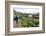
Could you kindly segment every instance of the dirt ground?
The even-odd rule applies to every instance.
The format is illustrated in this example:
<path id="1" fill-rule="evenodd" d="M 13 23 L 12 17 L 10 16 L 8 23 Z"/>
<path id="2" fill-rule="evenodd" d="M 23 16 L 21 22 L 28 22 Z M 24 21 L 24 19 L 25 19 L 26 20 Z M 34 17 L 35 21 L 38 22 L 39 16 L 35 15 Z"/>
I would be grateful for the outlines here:
<path id="1" fill-rule="evenodd" d="M 21 19 L 19 19 L 17 24 L 16 21 L 13 21 L 13 28 L 21 27 Z"/>

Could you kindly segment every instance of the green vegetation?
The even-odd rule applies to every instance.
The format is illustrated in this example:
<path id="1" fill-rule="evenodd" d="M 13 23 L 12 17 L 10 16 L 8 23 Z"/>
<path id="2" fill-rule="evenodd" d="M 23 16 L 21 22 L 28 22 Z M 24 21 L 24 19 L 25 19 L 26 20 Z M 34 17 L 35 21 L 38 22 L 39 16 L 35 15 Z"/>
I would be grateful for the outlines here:
<path id="1" fill-rule="evenodd" d="M 14 19 L 16 16 L 20 16 L 21 17 L 21 27 L 38 27 L 39 26 L 39 18 L 37 19 L 37 18 L 35 18 L 35 16 L 39 16 L 39 13 L 38 14 L 32 14 L 34 17 L 32 17 L 30 18 L 28 17 L 29 14 L 26 14 L 25 13 L 23 14 L 23 13 L 16 12 L 14 11 L 15 12 L 13 16 L 14 16 Z M 34 15 L 36 15 L 34 16 Z"/>
<path id="2" fill-rule="evenodd" d="M 39 20 L 37 19 L 32 19 L 34 18 L 28 19 L 30 18 L 26 17 L 23 16 L 21 23 L 22 23 L 22 27 L 38 27 L 39 25 Z"/>

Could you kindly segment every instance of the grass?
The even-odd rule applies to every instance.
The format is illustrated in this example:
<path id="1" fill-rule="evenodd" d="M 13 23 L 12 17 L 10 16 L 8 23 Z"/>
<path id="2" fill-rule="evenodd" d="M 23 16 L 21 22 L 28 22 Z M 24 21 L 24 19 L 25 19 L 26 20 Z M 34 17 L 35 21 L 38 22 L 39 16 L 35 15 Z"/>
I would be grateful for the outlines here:
<path id="1" fill-rule="evenodd" d="M 32 19 L 34 18 L 29 19 L 28 17 L 24 17 L 24 15 L 21 21 L 21 26 L 24 27 L 38 27 L 39 25 L 39 20 L 37 19 Z"/>

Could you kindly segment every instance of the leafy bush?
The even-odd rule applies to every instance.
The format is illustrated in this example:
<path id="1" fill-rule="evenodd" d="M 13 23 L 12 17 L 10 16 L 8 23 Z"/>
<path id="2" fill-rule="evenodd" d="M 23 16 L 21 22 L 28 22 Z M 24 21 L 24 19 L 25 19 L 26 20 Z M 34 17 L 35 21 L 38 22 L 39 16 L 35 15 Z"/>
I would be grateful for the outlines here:
<path id="1" fill-rule="evenodd" d="M 35 18 L 35 22 L 33 18 L 32 20 L 28 19 L 30 18 L 24 17 L 22 19 L 22 23 L 21 21 L 22 25 L 20 26 L 25 27 L 32 27 L 39 26 L 39 20 L 36 20 Z"/>

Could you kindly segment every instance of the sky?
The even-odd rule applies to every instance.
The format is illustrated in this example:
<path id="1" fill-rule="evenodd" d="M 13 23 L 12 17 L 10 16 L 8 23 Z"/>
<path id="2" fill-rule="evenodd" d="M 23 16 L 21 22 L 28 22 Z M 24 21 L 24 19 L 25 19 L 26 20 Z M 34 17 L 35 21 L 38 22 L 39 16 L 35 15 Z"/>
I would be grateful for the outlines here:
<path id="1" fill-rule="evenodd" d="M 17 12 L 24 13 L 29 13 L 34 14 L 39 13 L 39 9 L 35 8 L 15 8 L 13 9 Z"/>
<path id="2" fill-rule="evenodd" d="M 29 13 L 34 14 L 39 13 L 39 9 L 40 11 L 39 6 L 29 6 L 19 5 L 15 5 L 13 9 L 14 10 L 17 12 L 24 13 Z"/>

